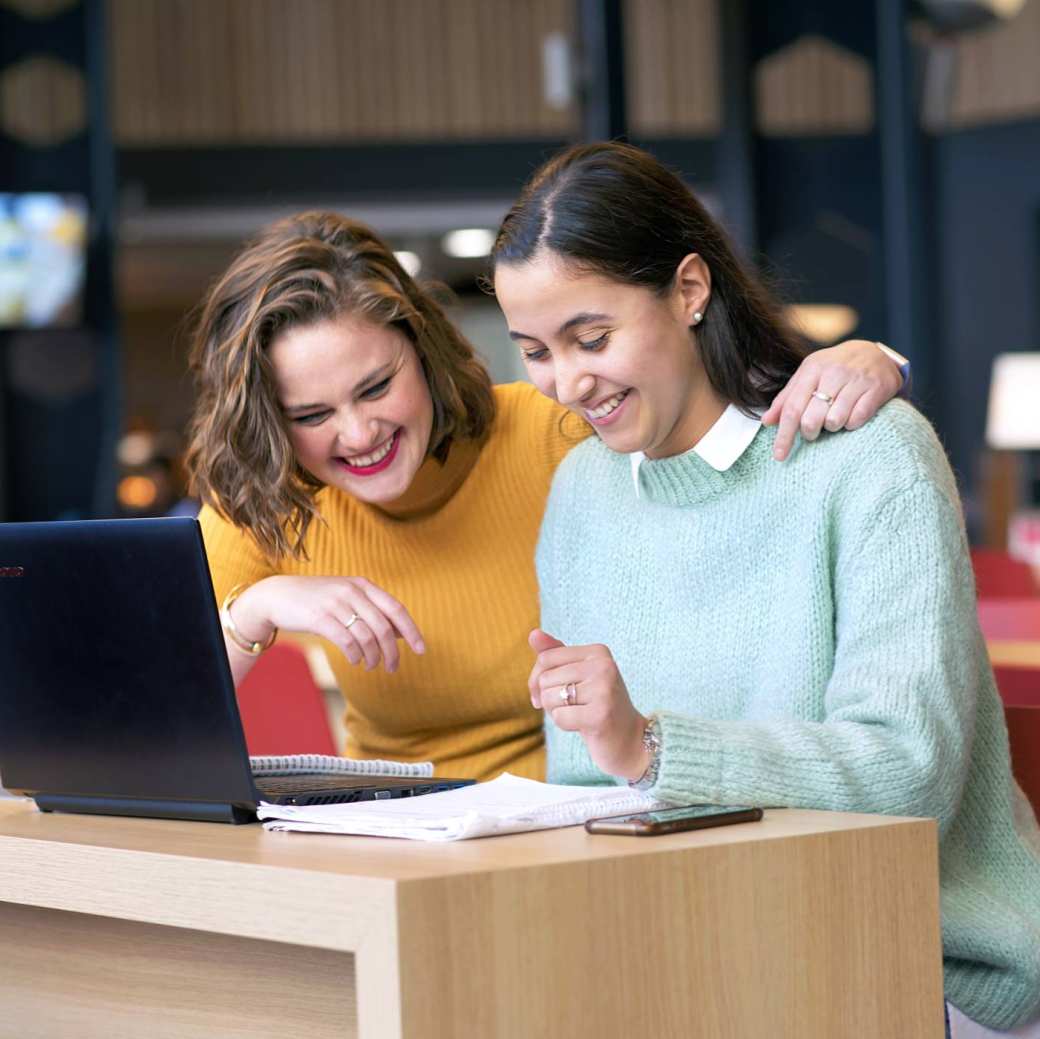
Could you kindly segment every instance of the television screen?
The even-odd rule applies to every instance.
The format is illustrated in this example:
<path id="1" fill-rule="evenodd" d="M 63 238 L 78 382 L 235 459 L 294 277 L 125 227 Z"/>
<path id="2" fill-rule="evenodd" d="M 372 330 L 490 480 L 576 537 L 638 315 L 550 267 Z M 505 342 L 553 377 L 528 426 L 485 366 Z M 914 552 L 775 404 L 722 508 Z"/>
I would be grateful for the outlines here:
<path id="1" fill-rule="evenodd" d="M 80 322 L 86 261 L 87 209 L 85 200 L 81 196 L 33 192 L 29 193 L 0 193 L 0 328 L 38 328 L 74 326 Z"/>

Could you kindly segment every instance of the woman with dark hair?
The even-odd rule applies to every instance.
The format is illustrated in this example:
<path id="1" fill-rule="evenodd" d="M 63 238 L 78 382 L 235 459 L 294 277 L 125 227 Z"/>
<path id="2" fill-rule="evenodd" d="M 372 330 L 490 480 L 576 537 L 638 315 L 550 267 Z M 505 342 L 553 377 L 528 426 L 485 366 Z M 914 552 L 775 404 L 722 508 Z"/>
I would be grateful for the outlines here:
<path id="1" fill-rule="evenodd" d="M 240 682 L 279 628 L 322 636 L 337 649 L 328 659 L 346 698 L 347 754 L 355 757 L 434 761 L 440 774 L 485 778 L 506 770 L 537 778 L 544 774 L 543 733 L 524 691 L 529 662 L 525 635 L 539 616 L 533 551 L 553 472 L 561 457 L 589 431 L 526 383 L 492 387 L 487 372 L 434 299 L 405 274 L 387 245 L 361 224 L 331 213 L 306 213 L 275 225 L 244 249 L 213 288 L 202 309 L 191 359 L 199 391 L 188 460 L 195 491 L 206 504 L 200 516 L 234 676 Z M 836 394 L 845 382 L 873 409 L 899 387 L 897 369 L 869 343 L 833 350 L 812 372 Z M 399 638 L 414 652 L 399 653 Z"/>
<path id="2" fill-rule="evenodd" d="M 780 467 L 771 463 L 774 433 L 757 416 L 800 362 L 800 352 L 770 295 L 738 261 L 720 230 L 682 182 L 646 153 L 618 143 L 571 148 L 537 172 L 502 226 L 493 255 L 496 294 L 536 386 L 588 421 L 598 433 L 572 451 L 557 470 L 537 551 L 543 623 L 530 637 L 538 658 L 529 680 L 532 702 L 546 713 L 549 779 L 565 783 L 629 782 L 670 802 L 779 805 L 935 817 L 939 822 L 946 993 L 966 1014 L 991 1027 L 1019 1026 L 1040 1011 L 1040 866 L 1036 820 L 1011 777 L 1006 729 L 975 613 L 974 588 L 954 478 L 930 425 L 904 401 L 891 402 L 858 433 L 824 438 Z"/>

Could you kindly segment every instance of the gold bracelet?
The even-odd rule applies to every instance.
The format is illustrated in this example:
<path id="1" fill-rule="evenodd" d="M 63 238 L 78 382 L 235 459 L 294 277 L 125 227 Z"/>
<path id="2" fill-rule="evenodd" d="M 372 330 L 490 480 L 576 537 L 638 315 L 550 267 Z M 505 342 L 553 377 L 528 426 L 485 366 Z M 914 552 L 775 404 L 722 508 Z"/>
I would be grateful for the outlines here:
<path id="1" fill-rule="evenodd" d="M 224 599 L 220 611 L 221 623 L 224 631 L 234 645 L 242 651 L 250 655 L 257 656 L 273 644 L 278 633 L 278 627 L 273 628 L 269 636 L 263 643 L 247 639 L 239 630 L 230 613 L 230 609 L 246 586 L 241 584 L 233 587 Z"/>

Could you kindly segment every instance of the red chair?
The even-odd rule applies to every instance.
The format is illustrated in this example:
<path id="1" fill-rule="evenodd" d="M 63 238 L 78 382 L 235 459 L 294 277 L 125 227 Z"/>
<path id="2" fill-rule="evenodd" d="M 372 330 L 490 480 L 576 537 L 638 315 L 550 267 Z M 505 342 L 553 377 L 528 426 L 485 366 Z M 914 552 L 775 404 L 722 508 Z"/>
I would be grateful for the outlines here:
<path id="1" fill-rule="evenodd" d="M 1016 780 L 1036 812 L 1040 815 L 1040 706 L 1005 706 L 1005 713 L 1008 730 L 1012 770 Z M 1032 672 L 1039 677 L 1040 672 Z"/>
<path id="2" fill-rule="evenodd" d="M 1040 597 L 1034 598 L 980 598 L 977 605 L 980 626 L 987 642 L 1011 641 L 1016 642 L 1040 642 Z"/>
<path id="3" fill-rule="evenodd" d="M 993 671 L 1003 703 L 1008 731 L 1012 769 L 1015 778 L 1037 813 L 1040 817 L 1040 668 L 1031 667 L 997 666 Z"/>
<path id="4" fill-rule="evenodd" d="M 977 605 L 980 626 L 988 646 L 998 687 L 1005 704 L 1020 706 L 1040 706 L 1040 670 L 1033 665 L 1032 660 L 1040 660 L 1040 599 L 1012 599 L 980 600 Z M 1038 649 L 1030 655 L 1029 650 L 1034 643 Z M 1027 651 L 1023 660 L 1022 647 Z"/>
<path id="5" fill-rule="evenodd" d="M 1030 567 L 1021 561 L 1014 559 L 1005 552 L 989 549 L 973 548 L 970 553 L 976 581 L 977 596 L 980 600 L 990 598 L 1040 598 L 1040 586 Z"/>
<path id="6" fill-rule="evenodd" d="M 248 749 L 250 755 L 279 755 L 310 753 L 333 755 L 337 753 L 330 730 L 323 693 L 315 681 L 304 652 L 299 646 L 284 641 L 265 651 L 236 692 Z"/>
<path id="7" fill-rule="evenodd" d="M 1005 665 L 994 666 L 994 674 L 1000 695 L 1006 707 L 1021 707 L 1040 708 L 1040 669 Z"/>

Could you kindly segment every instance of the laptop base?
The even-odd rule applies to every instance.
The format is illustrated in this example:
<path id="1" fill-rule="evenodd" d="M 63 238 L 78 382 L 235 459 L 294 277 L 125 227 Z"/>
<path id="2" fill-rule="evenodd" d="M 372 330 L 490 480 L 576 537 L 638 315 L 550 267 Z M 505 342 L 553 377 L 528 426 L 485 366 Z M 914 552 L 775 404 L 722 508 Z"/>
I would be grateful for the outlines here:
<path id="1" fill-rule="evenodd" d="M 37 794 L 33 798 L 41 811 L 46 812 L 56 811 L 84 814 L 133 816 L 240 824 L 256 822 L 255 807 L 246 807 L 229 803 L 188 801 L 166 801 L 126 798 L 83 797 L 49 794 Z"/>

